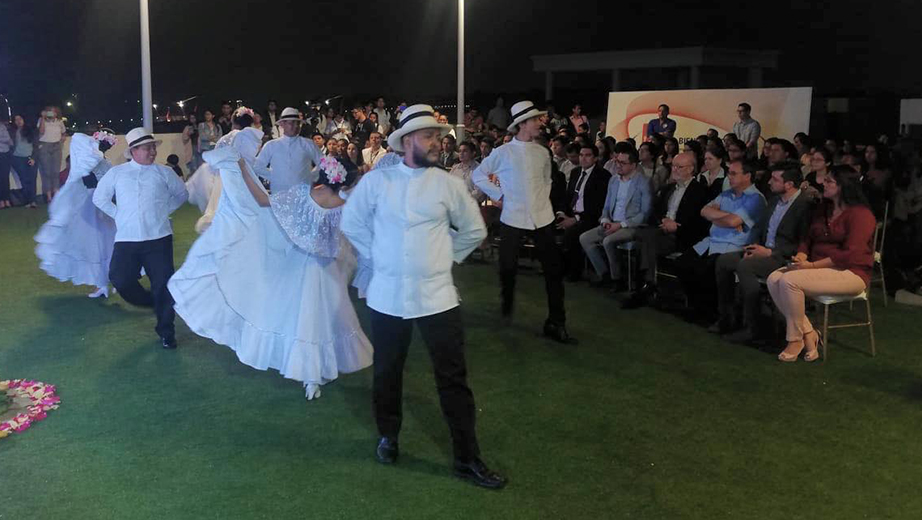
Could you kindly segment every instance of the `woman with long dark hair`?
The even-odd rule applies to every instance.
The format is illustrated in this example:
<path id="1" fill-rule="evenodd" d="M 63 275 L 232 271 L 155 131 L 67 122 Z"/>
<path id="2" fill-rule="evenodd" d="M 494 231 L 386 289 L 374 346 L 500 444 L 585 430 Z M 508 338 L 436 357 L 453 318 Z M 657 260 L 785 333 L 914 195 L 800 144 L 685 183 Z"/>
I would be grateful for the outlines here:
<path id="1" fill-rule="evenodd" d="M 31 208 L 37 208 L 35 203 L 38 169 L 38 162 L 34 159 L 35 131 L 31 126 L 26 124 L 26 120 L 20 113 L 14 116 L 12 137 L 14 142 L 14 147 L 11 159 L 11 166 L 18 176 L 22 186 L 23 204 Z"/>
<path id="2" fill-rule="evenodd" d="M 703 156 L 704 167 L 698 178 L 699 182 L 708 188 L 712 200 L 722 193 L 730 188 L 729 177 L 727 176 L 726 153 L 722 147 L 709 147 Z"/>
<path id="3" fill-rule="evenodd" d="M 822 340 L 805 313 L 805 297 L 818 295 L 841 296 L 856 296 L 867 289 L 874 261 L 874 245 L 872 241 L 877 221 L 869 208 L 855 172 L 849 166 L 837 165 L 832 168 L 824 180 L 823 202 L 814 214 L 806 236 L 789 266 L 773 272 L 767 279 L 768 288 L 774 302 L 785 317 L 787 325 L 787 347 L 777 356 L 781 361 L 794 362 L 803 350 L 805 361 L 815 361 L 819 356 L 817 345 Z"/>
<path id="4" fill-rule="evenodd" d="M 833 164 L 833 155 L 826 147 L 821 147 L 816 149 L 810 156 L 810 161 L 811 171 L 806 176 L 800 188 L 813 198 L 817 200 L 821 198 L 824 190 L 824 180 Z"/>
<path id="5" fill-rule="evenodd" d="M 871 208 L 877 218 L 882 219 L 884 215 L 886 204 L 891 199 L 893 192 L 893 174 L 891 168 L 889 148 L 881 143 L 874 143 L 866 146 L 864 153 L 864 163 L 861 171 L 862 175 L 861 183 Z"/>

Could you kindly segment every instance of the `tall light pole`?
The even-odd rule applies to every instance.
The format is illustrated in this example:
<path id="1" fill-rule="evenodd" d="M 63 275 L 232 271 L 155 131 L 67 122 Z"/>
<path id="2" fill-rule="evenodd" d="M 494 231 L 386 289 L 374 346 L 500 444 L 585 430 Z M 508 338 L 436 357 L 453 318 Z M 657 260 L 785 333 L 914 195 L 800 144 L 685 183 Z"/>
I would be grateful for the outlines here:
<path id="1" fill-rule="evenodd" d="M 141 46 L 141 75 L 143 127 L 151 133 L 153 130 L 152 94 L 151 79 L 150 48 L 149 19 L 149 15 L 148 0 L 140 0 L 140 24 Z"/>
<path id="2" fill-rule="evenodd" d="M 457 113 L 456 136 L 459 142 L 464 139 L 464 115 L 465 111 L 464 76 L 464 0 L 458 0 L 458 59 L 457 108 Z"/>

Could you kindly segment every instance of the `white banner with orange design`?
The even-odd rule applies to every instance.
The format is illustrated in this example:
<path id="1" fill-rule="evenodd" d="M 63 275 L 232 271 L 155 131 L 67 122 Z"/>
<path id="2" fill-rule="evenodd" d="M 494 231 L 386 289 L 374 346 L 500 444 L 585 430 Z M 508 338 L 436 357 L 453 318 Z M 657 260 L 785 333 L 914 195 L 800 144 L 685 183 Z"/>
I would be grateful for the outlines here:
<path id="1" fill-rule="evenodd" d="M 706 133 L 709 128 L 715 128 L 721 136 L 732 131 L 732 127 L 738 120 L 736 109 L 740 103 L 749 103 L 752 108 L 751 116 L 761 124 L 761 140 L 773 137 L 780 137 L 791 141 L 797 132 L 808 132 L 809 128 L 812 94 L 812 87 L 791 88 L 713 89 L 619 92 L 611 92 L 609 98 L 607 124 L 607 134 L 620 141 L 632 137 L 638 144 L 643 141 L 648 123 L 657 118 L 659 105 L 666 104 L 670 109 L 669 118 L 677 122 L 675 136 L 680 143 Z"/>

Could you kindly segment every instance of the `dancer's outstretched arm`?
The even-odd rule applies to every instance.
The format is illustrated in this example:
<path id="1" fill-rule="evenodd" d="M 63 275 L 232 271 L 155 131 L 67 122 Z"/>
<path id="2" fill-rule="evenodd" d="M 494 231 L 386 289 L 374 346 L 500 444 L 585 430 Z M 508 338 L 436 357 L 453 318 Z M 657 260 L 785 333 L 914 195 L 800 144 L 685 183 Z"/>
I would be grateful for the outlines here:
<path id="1" fill-rule="evenodd" d="M 249 190 L 259 206 L 264 207 L 270 206 L 270 201 L 268 195 L 256 183 L 253 176 L 249 171 L 244 159 L 240 159 L 238 162 L 243 178 Z"/>

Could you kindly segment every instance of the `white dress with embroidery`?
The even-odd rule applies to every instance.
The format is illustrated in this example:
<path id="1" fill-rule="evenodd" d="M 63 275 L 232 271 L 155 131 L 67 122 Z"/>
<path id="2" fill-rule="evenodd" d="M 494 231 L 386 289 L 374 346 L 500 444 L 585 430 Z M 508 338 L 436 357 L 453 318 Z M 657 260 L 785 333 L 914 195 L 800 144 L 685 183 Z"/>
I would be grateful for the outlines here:
<path id="1" fill-rule="evenodd" d="M 116 228 L 113 220 L 97 208 L 92 201 L 94 189 L 87 189 L 81 178 L 91 173 L 99 179 L 112 167 L 98 148 L 98 143 L 91 137 L 84 134 L 74 134 L 70 146 L 71 168 L 67 181 L 49 205 L 49 220 L 40 229 L 35 238 L 37 245 L 35 250 L 40 262 L 40 268 L 59 281 L 69 281 L 76 285 L 90 285 L 105 288 L 109 283 L 108 272 L 114 245 Z"/>
<path id="2" fill-rule="evenodd" d="M 205 152 L 204 157 L 221 176 L 223 184 L 220 203 L 211 225 L 192 246 L 183 265 L 170 280 L 169 289 L 175 300 L 175 309 L 194 332 L 233 349 L 242 362 L 259 370 L 275 369 L 288 378 L 300 381 L 306 385 L 320 385 L 336 379 L 339 374 L 353 372 L 369 366 L 372 361 L 372 347 L 361 327 L 348 295 L 349 265 L 355 263 L 349 246 L 340 232 L 341 208 L 325 209 L 315 203 L 306 184 L 270 196 L 270 208 L 259 207 L 243 181 L 237 161 L 240 155 L 231 147 Z"/>

